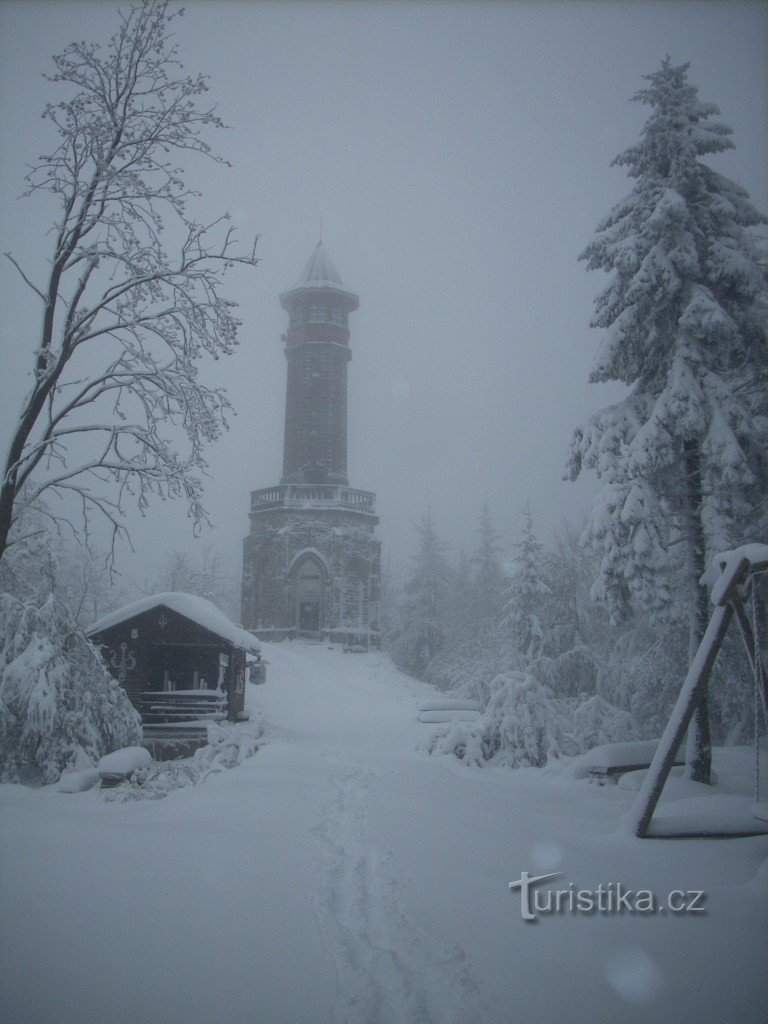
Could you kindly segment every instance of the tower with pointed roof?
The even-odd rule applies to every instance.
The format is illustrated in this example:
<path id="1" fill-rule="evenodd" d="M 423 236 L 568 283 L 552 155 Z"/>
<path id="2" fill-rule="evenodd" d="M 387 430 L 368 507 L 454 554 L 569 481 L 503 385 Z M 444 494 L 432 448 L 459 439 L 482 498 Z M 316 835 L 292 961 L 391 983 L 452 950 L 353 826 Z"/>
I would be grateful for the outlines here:
<path id="1" fill-rule="evenodd" d="M 347 370 L 350 357 L 348 317 L 359 307 L 358 296 L 346 289 L 324 245 L 319 241 L 294 287 L 279 296 L 288 317 L 288 330 L 283 336 L 287 366 L 283 469 L 280 485 L 251 492 L 250 531 L 244 542 L 242 601 L 242 623 L 265 640 L 306 636 L 354 646 L 377 646 L 380 547 L 376 536 L 375 494 L 351 488 L 347 473 Z"/>

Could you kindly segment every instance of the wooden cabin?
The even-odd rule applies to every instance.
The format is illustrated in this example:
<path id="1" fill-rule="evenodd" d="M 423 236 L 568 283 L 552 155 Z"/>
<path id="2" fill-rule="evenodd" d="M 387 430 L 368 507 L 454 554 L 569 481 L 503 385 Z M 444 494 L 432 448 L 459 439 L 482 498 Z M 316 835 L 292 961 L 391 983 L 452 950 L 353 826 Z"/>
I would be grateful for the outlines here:
<path id="1" fill-rule="evenodd" d="M 234 624 L 212 603 L 198 596 L 182 593 L 163 593 L 141 599 L 101 618 L 86 630 L 90 640 L 100 646 L 106 665 L 122 686 L 141 715 L 145 738 L 194 738 L 204 734 L 207 722 L 244 719 L 245 685 L 251 665 L 261 675 L 261 647 L 255 636 Z"/>

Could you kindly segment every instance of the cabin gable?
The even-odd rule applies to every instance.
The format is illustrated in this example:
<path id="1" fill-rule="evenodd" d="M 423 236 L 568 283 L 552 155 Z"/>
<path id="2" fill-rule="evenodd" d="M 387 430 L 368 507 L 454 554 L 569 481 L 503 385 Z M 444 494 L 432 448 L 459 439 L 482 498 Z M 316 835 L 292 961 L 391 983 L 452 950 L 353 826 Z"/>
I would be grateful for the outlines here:
<path id="1" fill-rule="evenodd" d="M 100 646 L 107 667 L 124 688 L 139 711 L 145 724 L 154 717 L 148 710 L 163 698 L 152 696 L 173 693 L 186 698 L 187 705 L 209 692 L 218 690 L 224 694 L 227 717 L 234 721 L 244 711 L 245 651 L 230 640 L 166 605 L 160 603 L 128 618 L 90 634 L 92 641 Z"/>

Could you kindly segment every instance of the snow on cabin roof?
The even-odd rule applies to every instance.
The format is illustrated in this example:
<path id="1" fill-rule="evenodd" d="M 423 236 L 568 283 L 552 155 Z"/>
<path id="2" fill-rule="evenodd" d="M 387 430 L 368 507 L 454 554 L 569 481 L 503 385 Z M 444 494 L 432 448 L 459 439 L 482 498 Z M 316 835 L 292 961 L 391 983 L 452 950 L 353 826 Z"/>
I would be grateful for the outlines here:
<path id="1" fill-rule="evenodd" d="M 249 632 L 236 625 L 219 609 L 209 601 L 196 595 L 178 592 L 166 592 L 142 598 L 102 617 L 87 628 L 86 634 L 91 636 L 158 607 L 165 607 L 185 617 L 239 647 L 253 653 L 258 653 L 262 650 L 259 641 Z"/>

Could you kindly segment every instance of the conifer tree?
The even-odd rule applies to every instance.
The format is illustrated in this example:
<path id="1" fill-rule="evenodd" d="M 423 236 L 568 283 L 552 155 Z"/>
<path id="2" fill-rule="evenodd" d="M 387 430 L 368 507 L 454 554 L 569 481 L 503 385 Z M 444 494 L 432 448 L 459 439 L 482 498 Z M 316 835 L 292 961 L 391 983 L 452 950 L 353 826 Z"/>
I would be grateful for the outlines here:
<path id="1" fill-rule="evenodd" d="M 499 620 L 503 602 L 502 597 L 505 585 L 504 576 L 500 561 L 500 536 L 494 527 L 487 501 L 481 511 L 479 529 L 480 541 L 473 558 L 475 569 L 473 584 L 474 595 L 473 606 L 474 615 L 478 628 L 487 630 Z"/>
<path id="2" fill-rule="evenodd" d="M 529 505 L 523 514 L 525 522 L 523 540 L 515 545 L 515 571 L 505 595 L 504 621 L 513 630 L 518 648 L 525 658 L 527 664 L 530 669 L 541 652 L 543 641 L 542 616 L 545 601 L 551 590 L 544 579 L 544 547 L 536 538 L 533 526 L 533 517 Z"/>
<path id="3" fill-rule="evenodd" d="M 122 686 L 108 672 L 100 653 L 75 626 L 65 606 L 52 594 L 41 604 L 21 600 L 7 593 L 0 595 L 0 781 L 14 781 L 26 767 L 39 772 L 43 782 L 55 782 L 65 770 L 85 768 L 112 750 L 141 742 L 141 721 Z"/>
<path id="4" fill-rule="evenodd" d="M 438 537 L 431 512 L 426 512 L 416 525 L 418 540 L 411 575 L 405 584 L 399 635 L 391 648 L 395 661 L 408 671 L 422 677 L 430 661 L 445 642 L 452 574 L 451 568 L 446 558 L 444 542 Z"/>
<path id="5" fill-rule="evenodd" d="M 753 540 L 764 520 L 768 423 L 768 363 L 765 322 L 765 276 L 757 227 L 765 222 L 742 187 L 713 170 L 700 158 L 733 148 L 730 128 L 716 120 L 718 107 L 699 100 L 696 88 L 688 82 L 688 64 L 674 66 L 668 57 L 634 98 L 651 109 L 639 141 L 614 160 L 636 181 L 629 195 L 610 212 L 581 256 L 589 268 L 609 272 L 609 284 L 596 301 L 593 325 L 607 332 L 591 377 L 592 381 L 622 381 L 632 389 L 623 401 L 596 414 L 574 433 L 568 471 L 572 480 L 584 469 L 594 469 L 604 486 L 586 535 L 602 550 L 601 572 L 594 593 L 606 601 L 617 619 L 633 597 L 659 611 L 672 603 L 669 547 L 679 541 L 684 548 L 690 652 L 697 648 L 708 618 L 708 596 L 702 579 L 709 557 L 717 550 Z M 690 767 L 692 778 L 708 782 L 710 755 L 706 699 L 697 711 Z"/>

